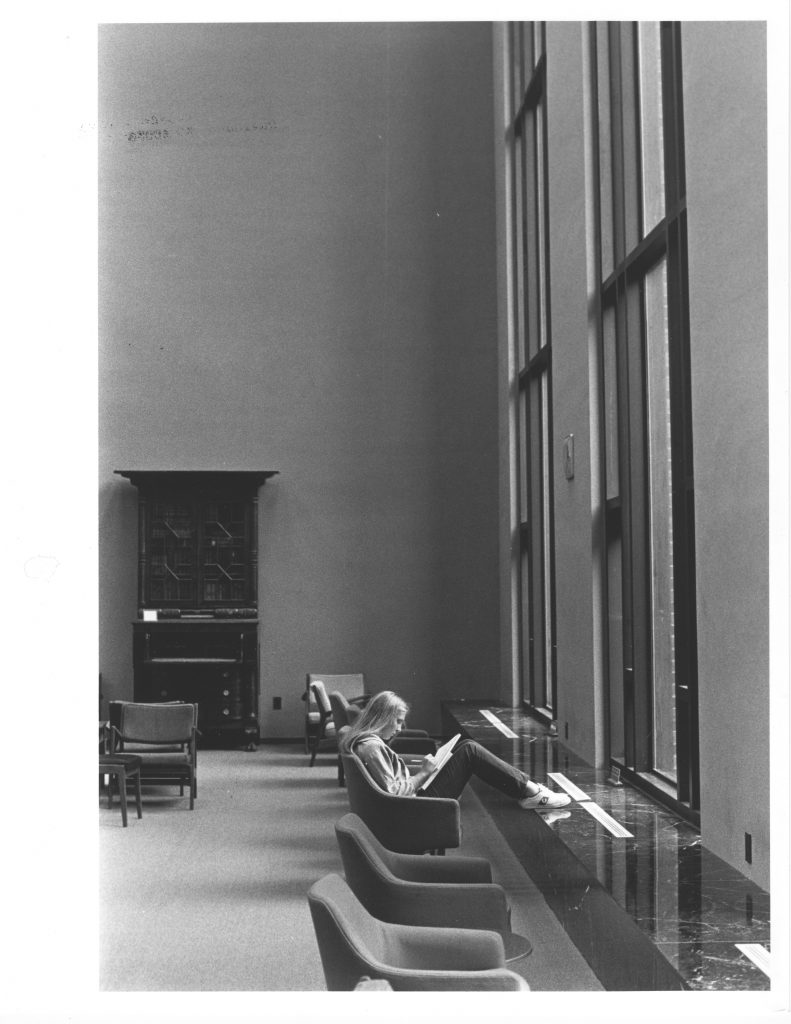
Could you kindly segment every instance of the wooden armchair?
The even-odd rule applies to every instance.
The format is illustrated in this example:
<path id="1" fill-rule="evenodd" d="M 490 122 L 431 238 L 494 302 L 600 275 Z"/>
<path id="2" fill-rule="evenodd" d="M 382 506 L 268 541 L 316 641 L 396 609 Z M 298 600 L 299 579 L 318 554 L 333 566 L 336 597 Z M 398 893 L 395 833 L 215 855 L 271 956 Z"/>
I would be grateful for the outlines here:
<path id="1" fill-rule="evenodd" d="M 198 705 L 190 703 L 153 703 L 113 702 L 116 706 L 111 708 L 111 753 L 133 753 L 141 758 L 140 775 L 142 782 L 151 785 L 178 785 L 183 796 L 185 784 L 189 787 L 190 809 L 194 809 L 194 803 L 197 793 L 197 729 Z"/>

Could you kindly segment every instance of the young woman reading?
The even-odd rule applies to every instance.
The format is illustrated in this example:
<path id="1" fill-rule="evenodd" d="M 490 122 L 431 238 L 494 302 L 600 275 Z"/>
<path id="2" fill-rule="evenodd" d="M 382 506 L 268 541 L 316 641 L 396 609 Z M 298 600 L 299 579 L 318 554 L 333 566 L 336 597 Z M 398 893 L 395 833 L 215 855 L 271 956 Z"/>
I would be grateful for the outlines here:
<path id="1" fill-rule="evenodd" d="M 392 691 L 383 691 L 372 698 L 342 740 L 342 750 L 356 753 L 376 783 L 385 791 L 400 796 L 420 795 L 458 798 L 469 780 L 474 775 L 518 802 L 521 807 L 540 811 L 562 808 L 571 802 L 568 794 L 551 791 L 541 784 L 533 782 L 526 774 L 503 761 L 473 740 L 461 739 L 454 748 L 451 757 L 424 789 L 419 789 L 437 768 L 433 755 L 426 755 L 417 769 L 411 775 L 405 763 L 387 744 L 403 729 L 409 708 L 405 701 Z"/>

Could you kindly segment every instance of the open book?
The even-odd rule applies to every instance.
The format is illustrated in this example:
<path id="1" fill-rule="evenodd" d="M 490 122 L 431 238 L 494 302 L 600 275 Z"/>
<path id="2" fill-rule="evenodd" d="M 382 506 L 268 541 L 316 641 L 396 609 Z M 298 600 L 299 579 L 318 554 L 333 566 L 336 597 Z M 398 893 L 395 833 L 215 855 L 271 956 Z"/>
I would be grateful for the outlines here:
<path id="1" fill-rule="evenodd" d="M 418 786 L 418 791 L 423 790 L 430 785 L 438 773 L 452 755 L 454 746 L 460 738 L 460 734 L 456 734 L 453 738 L 439 748 L 433 756 L 436 763 L 435 771 Z"/>

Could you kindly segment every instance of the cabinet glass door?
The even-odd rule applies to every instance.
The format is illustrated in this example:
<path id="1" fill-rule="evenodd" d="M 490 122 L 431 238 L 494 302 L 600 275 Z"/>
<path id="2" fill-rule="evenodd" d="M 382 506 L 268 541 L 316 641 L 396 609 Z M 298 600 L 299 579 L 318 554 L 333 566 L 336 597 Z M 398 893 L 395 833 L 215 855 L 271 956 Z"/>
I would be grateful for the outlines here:
<path id="1" fill-rule="evenodd" d="M 225 502 L 209 501 L 204 505 L 202 529 L 203 535 L 201 577 L 201 605 L 225 605 L 242 603 L 246 600 L 247 554 L 247 532 L 244 503 L 240 502 Z"/>
<path id="2" fill-rule="evenodd" d="M 148 582 L 148 600 L 155 605 L 193 605 L 196 599 L 196 562 L 197 534 L 192 506 L 177 500 L 153 500 L 151 510 L 150 550 Z"/>

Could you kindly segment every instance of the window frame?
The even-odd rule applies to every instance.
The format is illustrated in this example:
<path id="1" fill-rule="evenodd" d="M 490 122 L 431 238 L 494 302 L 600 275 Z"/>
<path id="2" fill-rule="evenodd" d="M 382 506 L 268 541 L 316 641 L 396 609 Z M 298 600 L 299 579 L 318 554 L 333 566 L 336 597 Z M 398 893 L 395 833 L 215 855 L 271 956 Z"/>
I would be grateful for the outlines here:
<path id="1" fill-rule="evenodd" d="M 554 539 L 554 492 L 552 476 L 553 427 L 552 420 L 551 340 L 545 23 L 510 23 L 508 33 L 513 113 L 507 133 L 513 188 L 510 218 L 514 254 L 509 269 L 513 286 L 513 347 L 516 371 L 514 376 L 516 429 L 517 548 L 514 560 L 517 584 L 517 663 L 521 702 L 534 714 L 551 722 L 556 717 L 557 699 Z"/>
<path id="2" fill-rule="evenodd" d="M 590 25 L 595 146 L 600 184 L 612 183 L 609 197 L 596 189 L 601 256 L 611 242 L 612 264 L 600 282 L 600 406 L 602 410 L 602 452 L 608 451 L 604 420 L 608 418 L 607 389 L 612 387 L 605 359 L 603 321 L 608 310 L 614 310 L 619 494 L 605 499 L 605 532 L 608 542 L 620 537 L 623 631 L 622 692 L 613 696 L 609 646 L 609 627 L 605 625 L 604 649 L 608 699 L 607 722 L 624 721 L 623 748 L 619 737 L 607 736 L 612 765 L 621 773 L 652 789 L 692 818 L 698 816 L 700 789 L 697 708 L 697 657 L 690 361 L 680 24 L 662 21 L 659 27 L 664 165 L 664 216 L 644 234 L 641 155 L 641 137 L 638 61 L 640 28 L 635 21 Z M 677 779 L 672 784 L 653 768 L 651 613 L 648 550 L 649 495 L 645 469 L 648 465 L 646 387 L 646 318 L 643 286 L 647 272 L 665 258 L 667 274 L 670 397 L 674 615 L 675 621 L 675 706 Z M 599 134 L 602 84 L 609 90 L 606 129 L 610 152 L 600 153 Z M 607 41 L 608 65 L 600 74 L 599 57 L 603 37 Z M 602 494 L 608 495 L 608 466 L 604 457 L 601 473 Z M 610 607 L 609 571 L 604 574 L 604 607 Z M 611 209 L 612 225 L 602 220 Z M 623 702 L 613 712 L 612 699 Z"/>

